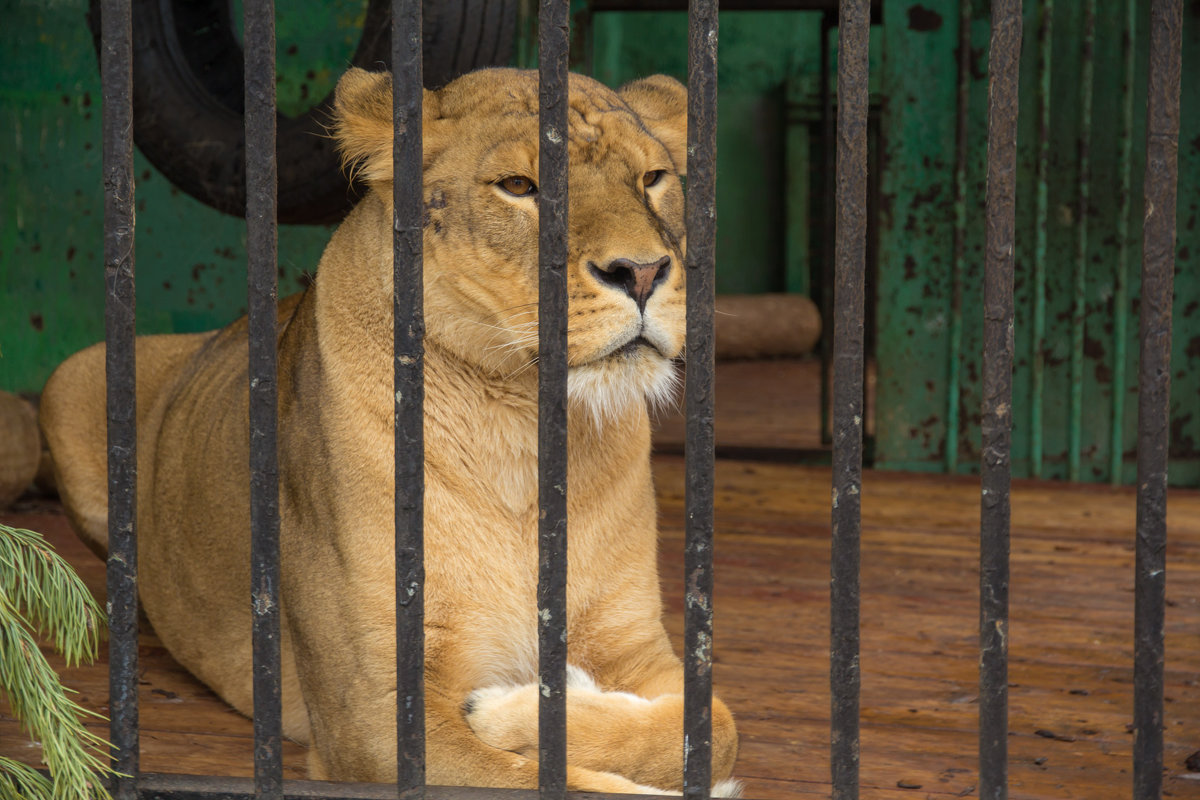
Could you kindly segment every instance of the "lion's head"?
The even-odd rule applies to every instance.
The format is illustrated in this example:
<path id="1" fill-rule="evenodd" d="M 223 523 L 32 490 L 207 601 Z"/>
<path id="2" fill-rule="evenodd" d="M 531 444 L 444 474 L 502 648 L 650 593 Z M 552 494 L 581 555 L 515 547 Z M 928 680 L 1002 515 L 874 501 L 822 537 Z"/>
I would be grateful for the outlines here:
<path id="1" fill-rule="evenodd" d="M 680 178 L 685 165 L 686 89 L 665 75 L 641 80 L 614 91 L 587 77 L 571 74 L 569 121 L 568 355 L 570 401 L 588 408 L 598 420 L 618 415 L 633 403 L 657 402 L 669 397 L 675 380 L 671 360 L 680 355 L 684 343 L 683 194 Z M 495 68 L 468 74 L 436 92 L 425 91 L 423 105 L 425 298 L 428 340 L 489 372 L 505 376 L 528 374 L 537 357 L 538 215 L 538 80 L 536 72 Z M 390 75 L 351 69 L 338 84 L 335 132 L 346 158 L 390 204 L 392 172 L 392 96 Z"/>

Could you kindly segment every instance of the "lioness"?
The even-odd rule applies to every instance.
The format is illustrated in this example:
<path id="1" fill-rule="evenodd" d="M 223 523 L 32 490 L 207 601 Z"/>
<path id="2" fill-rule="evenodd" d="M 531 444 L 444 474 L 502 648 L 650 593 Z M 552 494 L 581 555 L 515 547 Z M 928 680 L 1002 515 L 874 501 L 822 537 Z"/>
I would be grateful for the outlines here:
<path id="1" fill-rule="evenodd" d="M 427 770 L 430 783 L 529 788 L 537 785 L 537 371 L 538 85 L 536 73 L 501 69 L 472 73 L 424 97 L 425 421 Z M 569 603 L 568 782 L 572 790 L 610 792 L 680 790 L 682 761 L 682 669 L 661 623 L 647 404 L 668 395 L 684 340 L 683 199 L 686 93 L 678 81 L 658 75 L 613 91 L 585 77 L 571 75 L 569 145 Z M 332 236 L 309 290 L 279 304 L 279 426 L 284 733 L 310 745 L 311 777 L 359 781 L 395 780 L 392 312 L 392 89 L 390 75 L 353 69 L 337 86 L 335 136 L 372 189 Z M 159 638 L 181 663 L 243 713 L 252 709 L 249 585 L 247 335 L 244 319 L 216 333 L 142 337 L 138 341 L 140 600 Z M 47 384 L 40 408 L 65 503 L 83 538 L 101 552 L 106 546 L 104 350 L 99 344 L 66 360 Z M 729 710 L 713 702 L 714 778 L 729 778 L 738 742 Z"/>

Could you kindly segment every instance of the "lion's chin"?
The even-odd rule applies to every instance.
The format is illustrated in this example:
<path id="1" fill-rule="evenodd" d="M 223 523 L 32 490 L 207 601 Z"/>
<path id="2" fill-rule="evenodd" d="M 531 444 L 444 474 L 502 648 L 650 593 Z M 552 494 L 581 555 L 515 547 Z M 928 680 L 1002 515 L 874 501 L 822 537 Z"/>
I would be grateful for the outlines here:
<path id="1" fill-rule="evenodd" d="M 649 407 L 653 412 L 675 402 L 680 381 L 672 362 L 659 355 L 643 352 L 635 357 L 628 355 L 613 356 L 572 368 L 568 371 L 568 399 L 570 407 L 587 413 L 598 427 L 620 420 L 634 407 Z"/>

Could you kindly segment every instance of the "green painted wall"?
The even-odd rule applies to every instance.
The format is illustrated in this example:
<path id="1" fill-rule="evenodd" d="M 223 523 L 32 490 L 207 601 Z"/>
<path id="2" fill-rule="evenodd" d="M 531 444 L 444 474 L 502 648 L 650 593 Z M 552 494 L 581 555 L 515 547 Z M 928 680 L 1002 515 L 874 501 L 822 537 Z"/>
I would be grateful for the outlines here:
<path id="1" fill-rule="evenodd" d="M 0 0 L 0 323 L 0 389 L 35 392 L 61 358 L 103 336 L 102 206 L 99 90 L 95 56 L 84 18 L 87 0 Z M 879 375 L 875 451 L 878 466 L 928 470 L 945 469 L 953 282 L 953 170 L 958 7 L 956 0 L 884 0 L 882 24 L 872 31 L 872 101 L 878 132 L 879 221 L 876 283 Z M 820 13 L 728 12 L 721 14 L 718 157 L 718 291 L 725 292 L 798 291 L 819 295 L 823 163 L 819 123 Z M 1098 20 L 1083 391 L 1083 479 L 1107 480 L 1114 390 L 1124 395 L 1122 480 L 1132 480 L 1136 407 L 1137 313 L 1147 0 L 1139 0 L 1134 183 L 1125 384 L 1114 388 L 1115 238 L 1121 18 L 1116 0 L 1102 0 Z M 191 331 L 218 327 L 241 313 L 244 305 L 244 225 L 179 193 L 137 156 L 138 332 Z M 1044 421 L 1045 475 L 1065 476 L 1070 388 L 1070 318 L 1075 242 L 1081 3 L 1058 2 L 1055 20 L 1051 168 L 1048 195 Z M 1186 3 L 1172 429 L 1173 482 L 1200 484 L 1200 71 L 1200 8 Z M 977 466 L 986 109 L 987 3 L 977 1 L 972 33 L 966 257 L 962 277 L 959 434 L 953 448 L 961 472 Z M 580 66 L 612 86 L 654 71 L 686 78 L 686 17 L 680 13 L 589 13 L 583 0 L 576 0 L 574 48 Z M 364 0 L 281 5 L 279 17 L 279 97 L 285 111 L 299 111 L 331 89 L 358 38 Z M 1036 3 L 1027 3 L 1019 155 L 1014 465 L 1019 476 L 1030 473 L 1032 284 L 1036 137 Z M 321 227 L 282 227 L 279 238 L 281 294 L 299 288 L 316 264 L 330 231 Z M 518 42 L 518 62 L 531 61 L 528 39 Z"/>
<path id="2" fill-rule="evenodd" d="M 38 392 L 52 368 L 70 353 L 103 338 L 103 205 L 99 79 L 96 57 L 85 19 L 87 0 L 0 0 L 0 192 L 0 389 Z M 140 154 L 135 154 L 138 334 L 206 330 L 224 325 L 245 311 L 245 221 L 216 212 L 173 188 Z M 305 11 L 278 15 L 279 100 L 284 112 L 305 108 L 332 88 L 360 35 L 363 0 L 341 0 L 305 6 Z M 314 269 L 331 230 L 323 227 L 284 226 L 279 231 L 280 294 L 295 292 Z"/>
<path id="3" fill-rule="evenodd" d="M 953 0 L 926 0 L 921 7 L 938 15 L 940 25 L 912 25 L 908 0 L 884 1 L 884 166 L 878 292 L 878 385 L 876 466 L 939 471 L 946 465 L 947 390 L 950 361 L 949 331 L 952 322 L 956 53 L 959 4 Z M 1114 391 L 1124 393 L 1121 481 L 1132 482 L 1135 473 L 1138 271 L 1140 267 L 1148 2 L 1139 2 L 1137 75 L 1134 85 L 1133 205 L 1130 222 L 1128 332 L 1125 338 L 1126 381 L 1114 386 L 1115 281 L 1120 249 L 1116 237 L 1123 3 L 1101 0 L 1098 13 L 1085 300 L 1085 332 L 1082 381 L 1081 480 L 1109 480 L 1110 430 Z M 1044 476 L 1066 477 L 1071 385 L 1071 322 L 1078 215 L 1082 3 L 1055 3 L 1048 196 L 1043 414 Z M 1185 4 L 1172 397 L 1171 480 L 1175 484 L 1200 485 L 1200 68 L 1200 6 Z M 977 2 L 972 32 L 966 257 L 963 272 L 960 431 L 956 444 L 960 472 L 978 470 L 986 145 L 988 4 Z M 1037 133 L 1037 3 L 1026 3 L 1018 157 L 1013 464 L 1017 476 L 1031 475 L 1033 298 Z"/>

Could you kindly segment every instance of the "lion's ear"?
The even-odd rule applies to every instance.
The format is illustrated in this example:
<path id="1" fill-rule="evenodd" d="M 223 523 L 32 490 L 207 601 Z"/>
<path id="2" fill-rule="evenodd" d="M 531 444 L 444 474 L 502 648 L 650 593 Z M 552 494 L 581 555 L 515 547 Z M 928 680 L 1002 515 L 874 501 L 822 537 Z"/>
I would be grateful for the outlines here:
<path id="1" fill-rule="evenodd" d="M 618 94 L 642 120 L 652 134 L 666 146 L 681 176 L 686 170 L 687 117 L 687 88 L 673 77 L 660 74 L 637 80 L 627 84 L 618 90 Z"/>
<path id="2" fill-rule="evenodd" d="M 333 134 L 338 143 L 344 165 L 371 183 L 391 181 L 393 175 L 392 158 L 393 107 L 391 74 L 384 72 L 371 72 L 358 68 L 351 68 L 340 79 L 335 92 Z M 427 164 L 436 146 L 437 95 L 429 90 L 423 90 L 422 119 L 423 123 L 424 159 Z"/>

